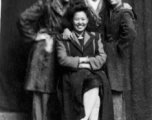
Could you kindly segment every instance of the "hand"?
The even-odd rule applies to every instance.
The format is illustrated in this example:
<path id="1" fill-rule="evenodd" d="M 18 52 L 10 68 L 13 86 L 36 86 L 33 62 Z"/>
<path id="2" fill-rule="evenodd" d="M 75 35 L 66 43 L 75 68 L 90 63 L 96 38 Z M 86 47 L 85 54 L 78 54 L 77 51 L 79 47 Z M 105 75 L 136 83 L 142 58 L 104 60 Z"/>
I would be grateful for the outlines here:
<path id="1" fill-rule="evenodd" d="M 91 68 L 90 64 L 86 63 L 83 63 L 79 64 L 78 68 L 86 68 L 91 69 Z"/>
<path id="2" fill-rule="evenodd" d="M 50 36 L 47 40 L 46 38 L 46 43 L 45 50 L 50 53 L 53 51 L 53 47 L 54 43 L 53 38 Z"/>
<path id="3" fill-rule="evenodd" d="M 46 33 L 38 33 L 36 39 L 36 41 L 38 41 L 50 39 L 50 35 L 49 35 Z"/>
<path id="4" fill-rule="evenodd" d="M 132 7 L 127 3 L 123 3 L 123 5 L 122 9 L 127 9 L 132 10 Z"/>
<path id="5" fill-rule="evenodd" d="M 46 33 L 38 33 L 36 38 L 36 42 L 37 41 L 45 40 L 46 43 L 45 50 L 50 53 L 51 52 L 53 51 L 53 44 L 54 42 L 52 37 Z"/>
<path id="6" fill-rule="evenodd" d="M 68 39 L 73 39 L 74 38 L 71 32 L 67 27 L 65 30 L 64 28 L 63 37 L 63 38 L 67 40 Z"/>
<path id="7" fill-rule="evenodd" d="M 80 57 L 79 59 L 79 63 L 88 63 L 89 62 L 89 58 L 87 57 Z"/>

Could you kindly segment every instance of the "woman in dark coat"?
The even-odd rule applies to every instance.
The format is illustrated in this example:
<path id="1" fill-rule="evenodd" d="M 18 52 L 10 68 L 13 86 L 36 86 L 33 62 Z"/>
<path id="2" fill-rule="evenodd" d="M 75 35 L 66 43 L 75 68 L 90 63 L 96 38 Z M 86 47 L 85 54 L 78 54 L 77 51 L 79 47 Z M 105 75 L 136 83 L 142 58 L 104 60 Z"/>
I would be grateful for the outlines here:
<path id="1" fill-rule="evenodd" d="M 72 28 L 72 33 L 74 37 L 73 39 L 64 40 L 62 35 L 57 36 L 57 54 L 59 63 L 61 67 L 61 76 L 59 80 L 58 87 L 58 94 L 59 100 L 61 104 L 62 114 L 62 120 L 113 120 L 113 109 L 112 104 L 111 91 L 108 79 L 107 80 L 105 73 L 101 70 L 106 60 L 106 55 L 103 49 L 103 45 L 101 41 L 101 37 L 99 33 L 91 33 L 86 30 L 87 25 L 89 20 L 89 12 L 87 8 L 84 3 L 79 4 L 75 4 L 74 6 L 70 7 L 67 13 L 67 17 L 70 17 L 70 21 Z"/>
<path id="2" fill-rule="evenodd" d="M 56 69 L 54 45 L 54 36 L 60 32 L 61 30 L 61 21 L 64 14 L 67 9 L 69 0 L 39 0 L 29 8 L 24 11 L 20 16 L 19 22 L 18 23 L 18 27 L 25 41 L 25 42 L 29 42 L 33 45 L 29 59 L 27 73 L 25 86 L 25 90 L 32 91 L 33 95 L 33 109 L 32 113 L 33 117 L 33 120 L 44 120 L 51 119 L 47 117 L 48 108 L 48 102 L 49 98 L 53 98 L 51 102 L 52 106 L 49 106 L 51 109 L 54 108 L 56 109 L 51 111 L 54 111 L 58 109 L 53 106 L 53 104 L 56 102 L 52 101 L 56 98 L 52 96 L 54 96 L 56 92 L 56 72 L 55 74 Z M 60 117 L 50 118 L 53 119 L 58 120 L 59 118 Z"/>
<path id="3" fill-rule="evenodd" d="M 111 83 L 112 90 L 119 91 L 131 90 L 130 81 L 130 48 L 133 41 L 136 37 L 135 23 L 135 15 L 132 10 L 126 9 L 122 9 L 122 0 L 119 0 L 120 2 L 119 1 L 116 5 L 111 2 L 112 0 L 109 0 L 111 7 L 108 13 L 105 24 L 105 30 L 104 28 L 105 34 L 105 49 L 108 55 L 107 66 L 108 77 Z M 113 1 L 117 1 L 117 0 L 113 0 Z"/>
<path id="4" fill-rule="evenodd" d="M 107 60 L 106 65 L 107 75 L 111 85 L 111 87 L 113 94 L 114 110 L 117 109 L 117 111 L 115 111 L 115 120 L 126 120 L 126 116 L 124 110 L 125 112 L 125 105 L 124 92 L 130 90 L 131 90 L 131 57 L 130 59 L 131 51 L 131 46 L 136 37 L 137 33 L 136 34 L 135 23 L 136 17 L 133 11 L 129 9 L 123 9 L 123 0 L 108 0 L 108 6 L 104 23 L 105 23 L 104 31 L 105 33 L 104 46 L 105 44 L 105 50 L 107 54 Z"/>
<path id="5" fill-rule="evenodd" d="M 130 55 L 129 53 L 130 49 L 129 47 L 136 35 L 136 34 L 132 20 L 134 20 L 134 14 L 132 10 L 128 7 L 126 3 L 122 3 L 121 6 L 115 9 L 114 6 L 110 6 L 108 1 L 106 0 L 95 0 L 97 1 L 89 0 L 84 0 L 86 5 L 88 6 L 91 14 L 91 18 L 89 24 L 91 26 L 90 29 L 92 31 L 98 31 L 106 37 L 103 40 L 104 45 L 106 50 L 105 49 L 107 56 L 108 59 L 106 63 L 106 72 L 108 77 L 110 81 L 112 91 L 113 101 L 114 108 L 115 120 L 122 119 L 120 120 L 124 120 L 126 119 L 125 110 L 125 106 L 124 99 L 122 95 L 123 91 L 130 90 Z M 65 39 L 67 35 L 68 39 L 70 35 L 71 38 L 72 37 L 71 33 L 67 32 L 70 30 L 65 29 L 64 35 Z M 125 20 L 121 16 L 125 15 L 126 13 L 128 14 Z M 120 22 L 121 18 L 124 22 L 122 25 Z M 66 28 L 68 25 L 64 23 L 64 28 Z M 122 52 L 126 53 L 122 57 Z M 124 50 L 118 50 L 119 48 L 120 47 Z M 117 38 L 121 35 L 120 39 Z M 116 45 L 118 41 L 119 41 L 118 45 Z M 111 40 L 113 39 L 118 39 L 116 40 Z M 66 18 L 65 21 L 67 20 Z"/>

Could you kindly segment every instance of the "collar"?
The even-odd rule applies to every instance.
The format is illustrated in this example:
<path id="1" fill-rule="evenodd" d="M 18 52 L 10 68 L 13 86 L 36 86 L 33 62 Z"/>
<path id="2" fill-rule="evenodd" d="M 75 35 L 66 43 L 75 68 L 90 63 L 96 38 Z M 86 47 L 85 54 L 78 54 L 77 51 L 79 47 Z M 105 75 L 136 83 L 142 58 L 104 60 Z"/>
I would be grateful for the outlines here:
<path id="1" fill-rule="evenodd" d="M 83 39 L 84 37 L 84 35 L 85 31 L 83 31 L 80 36 L 78 33 L 74 32 L 75 34 L 78 39 Z"/>
<path id="2" fill-rule="evenodd" d="M 89 4 L 88 0 L 84 0 L 85 3 L 87 7 L 89 7 L 90 12 L 94 18 L 97 22 L 96 25 L 97 23 L 97 25 L 101 23 L 101 16 L 100 18 L 99 14 L 101 11 L 103 3 L 102 0 L 100 0 L 96 10 L 93 9 L 95 8 L 91 7 L 93 6 Z"/>
<path id="3" fill-rule="evenodd" d="M 60 16 L 63 16 L 67 9 L 69 5 L 68 4 L 65 6 L 63 6 L 61 2 L 59 1 L 61 0 L 53 0 L 52 4 L 51 5 L 51 6 L 55 12 L 56 11 Z"/>
<path id="4" fill-rule="evenodd" d="M 85 50 L 89 45 L 89 43 L 90 45 L 93 39 L 93 36 L 95 36 L 86 31 L 84 31 L 84 46 L 83 50 Z M 74 37 L 74 39 L 70 40 L 82 53 L 82 48 L 79 41 L 76 36 L 73 30 L 72 33 Z"/>
<path id="5" fill-rule="evenodd" d="M 123 8 L 123 4 L 120 5 L 112 9 L 112 11 L 118 11 Z"/>

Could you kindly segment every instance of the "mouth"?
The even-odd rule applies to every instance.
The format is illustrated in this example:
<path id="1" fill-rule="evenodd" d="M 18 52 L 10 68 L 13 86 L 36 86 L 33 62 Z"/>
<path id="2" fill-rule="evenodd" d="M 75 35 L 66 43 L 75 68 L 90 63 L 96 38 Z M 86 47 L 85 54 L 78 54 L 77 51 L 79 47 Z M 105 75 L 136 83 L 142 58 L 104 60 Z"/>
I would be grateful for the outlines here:
<path id="1" fill-rule="evenodd" d="M 76 26 L 80 29 L 84 28 L 84 25 L 83 25 Z"/>

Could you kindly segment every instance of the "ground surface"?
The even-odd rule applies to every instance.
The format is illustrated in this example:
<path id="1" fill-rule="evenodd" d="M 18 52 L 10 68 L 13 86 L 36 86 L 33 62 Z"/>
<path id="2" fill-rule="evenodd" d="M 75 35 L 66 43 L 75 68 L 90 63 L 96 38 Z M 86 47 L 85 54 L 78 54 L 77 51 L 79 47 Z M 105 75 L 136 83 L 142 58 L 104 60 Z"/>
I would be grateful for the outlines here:
<path id="1" fill-rule="evenodd" d="M 29 115 L 23 113 L 19 113 L 7 112 L 1 112 L 0 115 L 0 120 L 30 120 L 30 119 Z"/>

